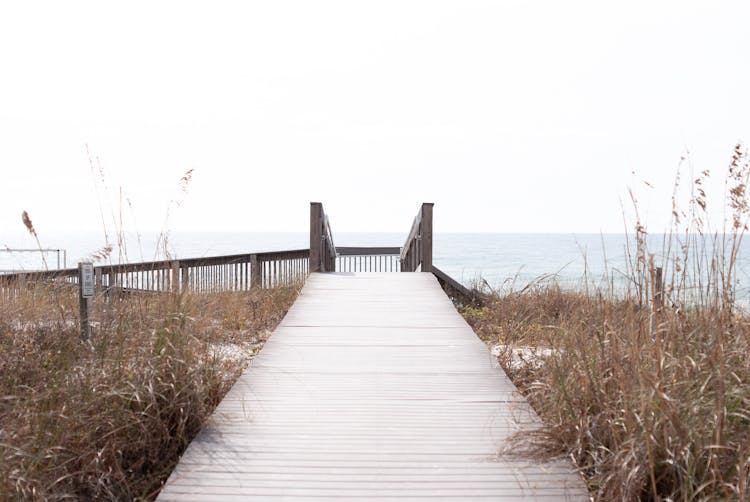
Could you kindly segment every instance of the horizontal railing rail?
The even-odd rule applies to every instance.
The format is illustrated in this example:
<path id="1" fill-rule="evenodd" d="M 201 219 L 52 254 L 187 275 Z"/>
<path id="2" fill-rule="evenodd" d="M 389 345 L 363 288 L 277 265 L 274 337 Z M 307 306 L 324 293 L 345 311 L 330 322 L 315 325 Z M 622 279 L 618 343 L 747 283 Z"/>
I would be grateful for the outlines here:
<path id="1" fill-rule="evenodd" d="M 400 255 L 401 251 L 401 247 L 336 247 L 336 251 L 338 255 L 356 255 L 360 256 L 375 255 Z"/>
<path id="2" fill-rule="evenodd" d="M 96 287 L 106 291 L 117 290 L 140 291 L 222 291 L 245 290 L 252 288 L 270 288 L 304 280 L 309 271 L 309 249 L 241 254 L 133 263 L 102 265 L 94 267 Z M 60 270 L 25 272 L 0 275 L 0 286 L 5 296 L 14 295 L 14 291 L 33 283 L 51 281 L 78 284 L 78 268 Z"/>

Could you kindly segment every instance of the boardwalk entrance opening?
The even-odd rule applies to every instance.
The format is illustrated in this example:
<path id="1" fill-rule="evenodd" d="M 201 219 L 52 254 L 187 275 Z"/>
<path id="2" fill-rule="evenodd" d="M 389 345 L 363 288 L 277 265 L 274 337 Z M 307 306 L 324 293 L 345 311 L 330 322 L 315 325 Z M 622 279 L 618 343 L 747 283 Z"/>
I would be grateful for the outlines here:
<path id="1" fill-rule="evenodd" d="M 404 246 L 400 248 L 396 247 L 339 247 L 335 245 L 330 223 L 321 203 L 311 201 L 310 210 L 310 272 L 432 272 L 433 214 L 433 203 L 423 203 L 415 217 Z"/>

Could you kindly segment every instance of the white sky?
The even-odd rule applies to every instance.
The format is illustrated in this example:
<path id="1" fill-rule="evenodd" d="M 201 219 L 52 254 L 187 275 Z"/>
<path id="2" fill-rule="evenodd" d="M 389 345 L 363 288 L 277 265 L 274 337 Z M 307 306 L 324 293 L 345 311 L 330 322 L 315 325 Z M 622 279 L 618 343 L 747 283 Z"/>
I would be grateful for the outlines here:
<path id="1" fill-rule="evenodd" d="M 275 2 L 2 2 L 0 14 L 0 235 L 22 230 L 21 211 L 28 210 L 38 231 L 101 230 L 101 218 L 85 145 L 105 170 L 107 193 L 99 186 L 107 215 L 120 210 L 119 186 L 132 205 L 121 204 L 131 230 L 161 229 L 170 199 L 185 198 L 180 206 L 171 209 L 168 227 L 173 230 L 307 230 L 309 201 L 323 201 L 335 231 L 407 231 L 421 201 L 434 201 L 436 231 L 545 232 L 621 232 L 623 228 L 620 200 L 635 185 L 652 231 L 668 220 L 672 182 L 680 156 L 688 149 L 694 171 L 709 169 L 717 180 L 723 175 L 737 140 L 750 140 L 750 2 L 628 1 L 457 1 Z M 179 196 L 179 179 L 189 169 L 195 169 L 187 195 Z"/>

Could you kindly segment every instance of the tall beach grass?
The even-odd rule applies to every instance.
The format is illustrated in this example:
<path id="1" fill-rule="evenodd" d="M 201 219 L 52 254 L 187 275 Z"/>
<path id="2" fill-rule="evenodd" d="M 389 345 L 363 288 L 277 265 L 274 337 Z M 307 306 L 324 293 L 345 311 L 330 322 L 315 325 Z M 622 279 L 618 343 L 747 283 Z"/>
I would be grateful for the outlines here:
<path id="1" fill-rule="evenodd" d="M 302 284 L 248 291 L 204 293 L 185 291 L 181 293 L 125 292 L 116 289 L 93 299 L 90 315 L 93 336 L 82 341 L 79 328 L 78 287 L 59 281 L 31 281 L 9 295 L 0 294 L 0 500 L 150 500 L 156 496 L 181 455 L 241 371 L 260 348 L 296 298 Z M 127 263 L 129 257 L 122 213 L 133 209 L 129 199 L 124 207 L 122 187 L 117 190 L 120 205 L 113 205 L 104 167 L 88 155 L 104 231 L 104 246 L 87 257 L 91 261 Z M 193 177 L 190 169 L 179 180 L 179 194 L 169 202 L 154 258 L 169 258 L 168 227 L 170 211 L 179 205 Z M 23 211 L 21 221 L 41 251 L 40 237 L 27 211 Z M 107 230 L 110 219 L 115 232 Z M 140 234 L 136 231 L 141 258 Z"/>
<path id="2" fill-rule="evenodd" d="M 92 343 L 82 342 L 77 325 L 77 292 L 66 285 L 50 284 L 27 288 L 15 301 L 0 301 L 0 500 L 126 500 L 151 499 L 156 495 L 181 454 L 243 367 L 282 317 L 298 293 L 298 286 L 236 293 L 137 294 L 106 302 L 101 297 L 94 300 Z"/>
<path id="3" fill-rule="evenodd" d="M 673 204 L 673 227 L 657 254 L 664 269 L 663 284 L 658 283 L 653 251 L 646 247 L 646 230 L 638 221 L 631 237 L 627 287 L 623 289 L 582 287 L 577 290 L 564 290 L 552 281 L 541 281 L 521 291 L 508 294 L 486 293 L 485 307 L 464 307 L 463 313 L 480 337 L 498 349 L 500 363 L 545 422 L 543 429 L 521 435 L 515 439 L 542 457 L 562 455 L 572 457 L 597 500 L 750 500 L 750 312 L 739 306 L 736 295 L 738 255 L 750 214 L 746 190 L 750 169 L 747 150 L 740 146 L 734 150 L 727 177 L 725 227 L 712 233 L 707 226 L 707 199 L 702 187 L 707 171 L 691 182 L 689 207 L 683 211 Z"/>

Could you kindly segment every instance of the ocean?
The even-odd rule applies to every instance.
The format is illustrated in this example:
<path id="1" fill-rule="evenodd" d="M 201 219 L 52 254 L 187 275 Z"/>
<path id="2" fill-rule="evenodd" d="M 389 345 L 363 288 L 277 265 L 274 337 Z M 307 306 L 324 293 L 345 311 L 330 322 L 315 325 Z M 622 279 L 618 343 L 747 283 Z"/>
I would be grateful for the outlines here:
<path id="1" fill-rule="evenodd" d="M 435 266 L 469 287 L 479 282 L 498 290 L 518 290 L 539 279 L 555 280 L 564 287 L 577 287 L 585 280 L 590 284 L 601 286 L 605 280 L 618 286 L 624 284 L 628 265 L 627 236 L 623 234 L 580 234 L 436 233 L 434 237 L 433 258 Z M 307 232 L 271 233 L 247 232 L 173 232 L 167 236 L 166 247 L 169 258 L 186 258 L 305 248 L 310 245 Z M 62 233 L 43 237 L 42 247 L 65 250 L 60 253 L 60 266 L 75 267 L 78 261 L 86 260 L 105 245 L 103 234 Z M 149 261 L 166 257 L 164 243 L 154 233 L 140 236 L 127 234 L 122 248 L 115 246 L 107 263 Z M 7 249 L 36 248 L 36 244 L 26 235 L 0 236 L 0 270 L 32 270 L 45 268 L 39 252 L 11 252 Z M 336 246 L 402 246 L 407 233 L 335 233 L 334 237 Z M 750 267 L 745 250 L 747 243 L 743 243 L 737 270 L 739 297 L 750 297 Z M 666 265 L 662 256 L 663 235 L 649 235 L 647 244 L 657 266 Z M 45 255 L 48 268 L 57 268 L 58 253 L 48 251 Z"/>

